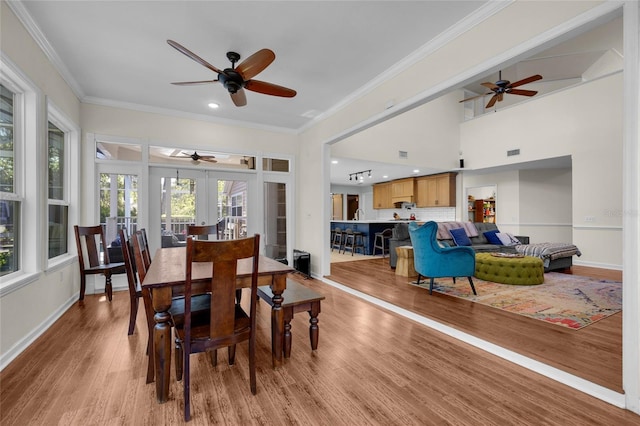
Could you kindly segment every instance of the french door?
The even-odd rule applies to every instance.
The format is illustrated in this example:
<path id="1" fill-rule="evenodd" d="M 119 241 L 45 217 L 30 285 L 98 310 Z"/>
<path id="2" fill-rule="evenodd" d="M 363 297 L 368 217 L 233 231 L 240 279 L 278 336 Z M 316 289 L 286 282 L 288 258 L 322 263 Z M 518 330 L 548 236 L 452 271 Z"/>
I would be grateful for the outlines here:
<path id="1" fill-rule="evenodd" d="M 208 239 L 237 239 L 259 231 L 260 223 L 256 220 L 262 209 L 258 206 L 256 186 L 256 174 L 243 172 L 222 172 L 211 170 L 199 170 L 184 168 L 171 168 L 151 167 L 150 172 L 149 199 L 150 204 L 149 231 L 152 250 L 158 247 L 170 247 L 183 245 L 188 225 L 217 225 L 215 234 L 210 235 Z"/>

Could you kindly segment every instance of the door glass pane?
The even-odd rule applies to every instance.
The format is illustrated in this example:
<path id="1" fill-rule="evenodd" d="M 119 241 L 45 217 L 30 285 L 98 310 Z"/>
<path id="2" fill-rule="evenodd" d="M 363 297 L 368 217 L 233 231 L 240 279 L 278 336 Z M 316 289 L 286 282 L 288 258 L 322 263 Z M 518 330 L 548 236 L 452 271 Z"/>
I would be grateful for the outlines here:
<path id="1" fill-rule="evenodd" d="M 247 236 L 247 209 L 251 206 L 247 206 L 248 197 L 247 196 L 247 182 L 236 180 L 217 180 L 218 202 L 217 208 L 219 229 L 223 230 L 222 238 L 227 239 L 232 239 L 243 238 Z"/>
<path id="2" fill-rule="evenodd" d="M 100 176 L 100 223 L 104 226 L 106 243 L 110 246 L 112 242 L 116 240 L 118 235 L 118 229 L 125 227 L 131 236 L 137 229 L 138 211 L 138 184 L 136 175 L 127 175 L 102 173 Z"/>
<path id="3" fill-rule="evenodd" d="M 282 183 L 265 182 L 264 185 L 265 214 L 264 233 L 265 256 L 275 259 L 287 258 L 286 207 L 286 184 Z"/>
<path id="4" fill-rule="evenodd" d="M 161 182 L 162 190 L 160 211 L 161 217 L 161 231 L 162 247 L 171 247 L 184 245 L 188 225 L 196 225 L 196 190 L 197 180 L 193 178 L 181 178 L 177 176 L 176 178 L 162 177 Z"/>

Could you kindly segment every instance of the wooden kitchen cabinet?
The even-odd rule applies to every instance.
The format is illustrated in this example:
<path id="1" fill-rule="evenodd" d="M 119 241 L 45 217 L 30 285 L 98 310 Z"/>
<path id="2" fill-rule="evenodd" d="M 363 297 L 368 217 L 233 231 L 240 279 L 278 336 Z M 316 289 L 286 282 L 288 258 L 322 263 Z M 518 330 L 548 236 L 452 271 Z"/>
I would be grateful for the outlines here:
<path id="1" fill-rule="evenodd" d="M 374 209 L 384 209 L 393 208 L 392 197 L 392 186 L 391 182 L 382 183 L 373 185 L 373 205 Z"/>
<path id="2" fill-rule="evenodd" d="M 424 176 L 416 179 L 416 207 L 455 207 L 456 203 L 456 173 L 443 173 L 443 174 Z"/>
<path id="3" fill-rule="evenodd" d="M 415 202 L 415 178 L 406 178 L 392 181 L 392 203 L 405 202 Z"/>

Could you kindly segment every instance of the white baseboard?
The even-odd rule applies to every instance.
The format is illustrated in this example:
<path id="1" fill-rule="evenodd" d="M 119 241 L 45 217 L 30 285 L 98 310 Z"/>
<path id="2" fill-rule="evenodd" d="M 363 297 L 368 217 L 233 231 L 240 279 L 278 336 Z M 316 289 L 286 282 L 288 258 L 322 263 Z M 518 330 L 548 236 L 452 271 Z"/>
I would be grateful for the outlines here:
<path id="1" fill-rule="evenodd" d="M 610 264 L 597 262 L 587 261 L 583 261 L 576 259 L 574 259 L 573 264 L 579 266 L 583 266 L 590 267 L 607 269 L 616 270 L 623 270 L 623 266 L 622 265 L 614 264 Z"/>

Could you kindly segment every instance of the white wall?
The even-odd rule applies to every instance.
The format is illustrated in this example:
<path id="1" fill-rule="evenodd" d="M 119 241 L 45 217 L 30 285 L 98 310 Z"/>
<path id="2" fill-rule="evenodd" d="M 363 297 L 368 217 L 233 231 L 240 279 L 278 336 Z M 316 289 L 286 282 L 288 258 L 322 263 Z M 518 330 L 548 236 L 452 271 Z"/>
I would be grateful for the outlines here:
<path id="1" fill-rule="evenodd" d="M 622 265 L 622 249 L 621 214 L 614 214 L 622 211 L 622 73 L 618 73 L 523 103 L 495 114 L 488 114 L 461 124 L 461 148 L 465 154 L 465 166 L 474 169 L 479 169 L 514 163 L 531 161 L 570 155 L 572 159 L 572 193 L 571 220 L 565 219 L 573 226 L 572 239 L 584 254 L 575 262 L 620 269 Z M 520 149 L 521 155 L 507 157 L 506 150 Z M 514 215 L 518 221 L 529 222 L 522 210 L 520 215 Z M 549 229 L 539 237 L 552 239 L 553 233 Z M 570 234 L 560 226 L 557 230 L 566 239 Z M 499 200 L 504 200 L 504 192 L 499 188 L 498 193 Z M 498 209 L 502 216 L 503 206 Z M 521 193 L 520 200 L 527 196 Z"/>

